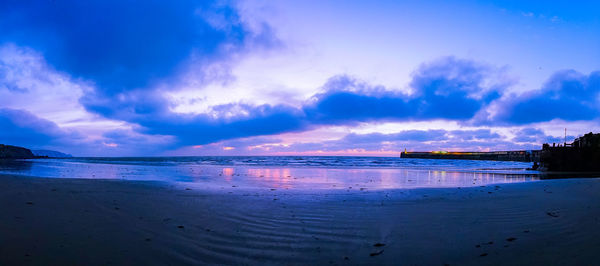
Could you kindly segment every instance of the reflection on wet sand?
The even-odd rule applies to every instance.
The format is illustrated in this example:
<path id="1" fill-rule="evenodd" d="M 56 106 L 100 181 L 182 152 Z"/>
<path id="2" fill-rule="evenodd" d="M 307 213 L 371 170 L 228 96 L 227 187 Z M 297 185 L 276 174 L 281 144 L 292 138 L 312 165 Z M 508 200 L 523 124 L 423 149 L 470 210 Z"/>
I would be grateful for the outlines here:
<path id="1" fill-rule="evenodd" d="M 255 178 L 258 182 L 263 181 L 270 184 L 274 187 L 286 189 L 293 188 L 292 181 L 292 177 L 291 172 L 289 168 L 265 168 L 261 169 L 247 169 L 247 176 Z"/>
<path id="2" fill-rule="evenodd" d="M 287 189 L 385 189 L 431 187 L 456 187 L 479 186 L 494 183 L 505 183 L 522 182 L 540 180 L 539 172 L 529 174 L 521 169 L 476 169 L 452 170 L 428 169 L 424 167 L 414 168 L 407 167 L 389 168 L 366 167 L 360 168 L 315 167 L 307 166 L 296 167 L 274 166 L 260 166 L 240 165 L 230 166 L 187 164 L 118 164 L 61 160 L 36 160 L 32 161 L 22 161 L 0 162 L 0 173 L 18 174 L 22 175 L 57 178 L 73 178 L 143 180 L 177 182 L 206 187 L 263 187 Z"/>
<path id="3" fill-rule="evenodd" d="M 494 183 L 507 183 L 533 181 L 540 180 L 536 174 L 511 174 L 493 173 L 457 172 L 422 170 L 390 169 L 354 169 L 300 168 L 259 168 L 239 167 L 234 170 L 230 168 L 223 168 L 222 173 L 237 173 L 241 178 L 234 182 L 239 183 L 247 183 L 262 187 L 291 188 L 310 188 L 347 189 L 352 187 L 356 188 L 371 189 L 414 188 L 421 187 L 459 187 L 476 186 Z M 232 182 L 231 178 L 224 177 L 226 181 Z"/>
<path id="4" fill-rule="evenodd" d="M 221 176 L 222 175 L 227 181 L 231 182 L 232 180 L 233 174 L 234 176 L 235 170 L 232 168 L 223 168 Z"/>
<path id="5" fill-rule="evenodd" d="M 31 169 L 33 162 L 25 160 L 16 160 L 4 159 L 0 159 L 0 172 L 7 171 L 27 171 Z"/>

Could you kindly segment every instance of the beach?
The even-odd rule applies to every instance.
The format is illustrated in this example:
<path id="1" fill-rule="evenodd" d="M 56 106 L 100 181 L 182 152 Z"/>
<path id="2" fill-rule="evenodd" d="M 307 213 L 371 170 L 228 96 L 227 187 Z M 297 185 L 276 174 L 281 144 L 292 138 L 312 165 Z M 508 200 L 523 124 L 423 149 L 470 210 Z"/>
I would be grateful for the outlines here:
<path id="1" fill-rule="evenodd" d="M 0 266 L 25 265 L 552 265 L 600 265 L 600 1 L 384 1 L 220 0 L 130 1 L 0 0 Z"/>
<path id="2" fill-rule="evenodd" d="M 0 174 L 0 263 L 4 265 L 67 264 L 103 265 L 108 264 L 311 264 L 463 265 L 510 264 L 589 264 L 600 259 L 600 178 L 550 180 L 471 187 L 360 190 L 356 188 L 334 190 L 228 186 L 207 189 L 169 182 L 89 179 L 53 179 Z"/>

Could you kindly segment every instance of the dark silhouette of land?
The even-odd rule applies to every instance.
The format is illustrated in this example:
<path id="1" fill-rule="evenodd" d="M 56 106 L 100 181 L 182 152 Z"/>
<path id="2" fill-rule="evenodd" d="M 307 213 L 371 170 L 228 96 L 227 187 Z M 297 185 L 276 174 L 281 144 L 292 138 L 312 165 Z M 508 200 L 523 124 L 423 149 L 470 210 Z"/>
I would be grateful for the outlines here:
<path id="1" fill-rule="evenodd" d="M 35 155 L 33 154 L 31 150 L 21 147 L 9 145 L 0 144 L 0 159 L 28 159 L 35 158 Z"/>
<path id="2" fill-rule="evenodd" d="M 46 158 L 67 158 L 72 157 L 72 155 L 50 150 L 32 150 L 22 147 L 17 146 L 0 144 L 0 159 L 23 159 Z"/>

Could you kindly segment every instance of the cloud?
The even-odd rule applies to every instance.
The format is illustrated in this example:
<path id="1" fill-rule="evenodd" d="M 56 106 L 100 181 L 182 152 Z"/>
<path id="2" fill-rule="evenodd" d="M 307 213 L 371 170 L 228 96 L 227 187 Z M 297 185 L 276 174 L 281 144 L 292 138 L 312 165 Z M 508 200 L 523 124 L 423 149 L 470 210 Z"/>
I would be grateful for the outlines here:
<path id="1" fill-rule="evenodd" d="M 169 101 L 155 93 L 133 91 L 121 94 L 119 101 L 100 100 L 94 103 L 86 103 L 90 109 L 107 117 L 122 120 L 140 125 L 138 132 L 146 134 L 171 135 L 177 137 L 179 145 L 201 145 L 229 139 L 302 131 L 324 125 L 351 125 L 361 122 L 384 121 L 423 121 L 433 119 L 464 120 L 470 119 L 484 106 L 498 97 L 499 91 L 509 85 L 498 82 L 490 82 L 487 74 L 491 68 L 470 61 L 447 57 L 421 66 L 415 73 L 411 84 L 413 93 L 409 94 L 381 86 L 374 86 L 347 76 L 334 76 L 321 88 L 323 92 L 315 95 L 299 108 L 283 104 L 257 106 L 241 103 L 235 103 L 213 106 L 208 113 L 196 114 L 186 114 L 171 112 Z"/>
<path id="2" fill-rule="evenodd" d="M 523 128 L 516 131 L 514 137 L 512 141 L 520 143 L 533 143 L 537 144 L 548 143 L 560 143 L 564 141 L 564 139 L 552 136 L 547 135 L 542 129 L 527 127 L 529 128 Z M 569 139 L 573 139 L 573 136 L 568 136 Z"/>
<path id="3" fill-rule="evenodd" d="M 349 134 L 339 140 L 329 141 L 324 143 L 324 150 L 329 151 L 359 150 L 370 151 L 400 151 L 406 148 L 413 151 L 446 150 L 474 150 L 497 149 L 506 149 L 512 143 L 507 142 L 504 137 L 488 129 L 466 130 L 454 130 L 450 131 L 441 129 L 433 129 L 429 130 L 407 130 L 389 134 L 374 133 L 366 134 Z M 297 148 L 307 148 L 303 145 L 295 146 Z"/>
<path id="4" fill-rule="evenodd" d="M 407 130 L 389 134 L 374 133 L 366 134 L 349 134 L 338 140 L 328 141 L 323 143 L 320 148 L 316 144 L 317 150 L 321 149 L 325 151 L 346 151 L 353 150 L 398 152 L 406 148 L 413 151 L 448 150 L 483 150 L 492 149 L 496 150 L 520 148 L 520 146 L 506 140 L 505 137 L 488 129 L 464 130 L 454 130 L 433 129 L 429 130 Z M 304 144 L 290 146 L 291 149 L 305 149 L 311 146 Z"/>
<path id="5" fill-rule="evenodd" d="M 306 104 L 303 108 L 309 119 L 315 123 L 329 124 L 344 123 L 353 123 L 365 121 L 406 118 L 414 114 L 409 101 L 408 96 L 399 92 L 389 90 L 381 86 L 372 86 L 347 76 L 337 76 L 329 79 L 322 89 L 324 92 L 313 96 L 308 104 Z"/>
<path id="6" fill-rule="evenodd" d="M 225 152 L 224 147 L 233 147 L 234 154 L 249 155 L 278 154 L 316 154 L 325 155 L 330 154 L 353 155 L 367 154 L 374 155 L 396 155 L 405 148 L 412 151 L 447 150 L 502 150 L 539 148 L 539 145 L 519 144 L 509 141 L 507 137 L 488 129 L 458 130 L 429 129 L 431 130 L 406 130 L 388 134 L 376 133 L 361 134 L 351 133 L 337 139 L 318 142 L 301 142 L 287 143 L 281 139 L 265 137 L 252 137 L 239 140 L 228 140 L 198 147 L 194 150 L 188 150 L 186 154 L 219 155 L 233 154 L 230 150 Z"/>
<path id="7" fill-rule="evenodd" d="M 86 82 L 91 85 L 80 100 L 87 110 L 112 118 L 123 114 L 125 110 L 132 110 L 129 116 L 150 115 L 164 111 L 170 104 L 164 101 L 162 91 L 177 89 L 177 84 L 183 80 L 204 81 L 216 78 L 226 72 L 224 63 L 251 49 L 257 50 L 280 45 L 273 32 L 266 23 L 244 24 L 232 3 L 224 1 L 197 1 L 185 0 L 174 2 L 148 1 L 34 1 L 30 2 L 10 1 L 0 6 L 0 43 L 13 43 L 20 47 L 27 47 L 41 53 L 48 64 L 57 70 L 68 74 L 72 77 Z M 21 88 L 12 86 L 13 91 Z"/>
<path id="8" fill-rule="evenodd" d="M 412 84 L 413 94 L 404 93 L 381 86 L 373 86 L 347 76 L 337 76 L 330 79 L 322 88 L 323 92 L 315 95 L 299 108 L 283 104 L 275 105 L 254 105 L 242 103 L 233 103 L 214 106 L 207 113 L 195 114 L 178 113 L 171 111 L 172 104 L 159 94 L 139 91 L 131 91 L 120 95 L 119 99 L 105 99 L 101 97 L 92 97 L 96 102 L 85 102 L 89 109 L 113 119 L 118 119 L 139 125 L 138 132 L 145 134 L 168 135 L 177 137 L 179 145 L 201 145 L 229 139 L 302 131 L 324 125 L 351 125 L 360 122 L 383 121 L 404 121 L 438 119 L 470 119 L 484 106 L 497 97 L 501 84 L 487 85 L 484 76 L 488 69 L 472 62 L 449 57 L 424 65 L 415 73 Z"/>
<path id="9" fill-rule="evenodd" d="M 168 136 L 150 135 L 139 134 L 133 131 L 124 129 L 106 131 L 101 138 L 92 138 L 74 130 L 62 128 L 53 122 L 39 117 L 32 113 L 24 110 L 5 108 L 0 108 L 0 144 L 5 144 L 21 146 L 32 149 L 50 149 L 72 153 L 77 156 L 87 155 L 92 156 L 104 155 L 105 156 L 120 156 L 147 155 L 159 153 L 166 149 L 172 148 L 173 138 Z"/>
<path id="10" fill-rule="evenodd" d="M 483 107 L 500 97 L 500 92 L 511 84 L 505 81 L 489 80 L 493 71 L 491 67 L 468 60 L 463 60 L 452 57 L 445 57 L 429 63 L 421 65 L 413 75 L 410 86 L 413 93 L 409 95 L 380 86 L 371 86 L 346 76 L 332 77 L 324 87 L 326 92 L 314 96 L 312 105 L 305 107 L 306 114 L 313 120 L 322 123 L 378 121 L 409 121 L 435 119 L 464 120 L 470 119 Z"/>
<path id="11" fill-rule="evenodd" d="M 554 74 L 541 90 L 532 91 L 519 96 L 511 95 L 500 98 L 501 94 L 514 83 L 510 80 L 503 79 L 503 70 L 469 61 L 448 57 L 423 65 L 414 72 L 410 87 L 412 93 L 370 84 L 345 75 L 333 77 L 321 88 L 322 92 L 315 95 L 299 108 L 286 105 L 254 105 L 242 103 L 235 103 L 213 106 L 209 112 L 198 114 L 175 113 L 171 111 L 172 104 L 159 94 L 140 91 L 132 91 L 121 94 L 120 100 L 97 98 L 95 104 L 87 103 L 89 109 L 108 117 L 140 125 L 138 132 L 146 134 L 171 135 L 177 138 L 179 145 L 200 145 L 230 139 L 302 131 L 325 125 L 352 125 L 365 122 L 408 121 L 426 121 L 434 119 L 441 119 L 468 122 L 473 121 L 492 104 L 499 110 L 487 124 L 523 124 L 548 121 L 558 118 L 566 120 L 587 120 L 598 118 L 599 71 L 586 76 L 573 71 L 564 71 Z M 485 124 L 478 121 L 474 124 Z"/>
<path id="12" fill-rule="evenodd" d="M 139 131 L 146 134 L 156 134 L 176 136 L 181 145 L 195 145 L 211 143 L 221 140 L 253 136 L 268 135 L 305 129 L 308 126 L 301 111 L 294 108 L 282 105 L 273 106 L 269 105 L 253 106 L 241 104 L 230 104 L 213 107 L 213 113 L 194 115 L 175 114 L 171 112 L 159 114 L 155 116 L 141 116 L 133 120 L 142 126 Z M 231 115 L 226 112 L 234 109 L 238 110 Z"/>
<path id="13" fill-rule="evenodd" d="M 62 141 L 76 141 L 81 137 L 77 134 L 68 132 L 60 128 L 53 122 L 40 118 L 29 112 L 22 110 L 4 108 L 0 108 L 0 143 L 12 145 L 23 146 L 30 148 L 37 148 L 52 144 L 60 143 Z"/>
<path id="14" fill-rule="evenodd" d="M 456 140 L 460 141 L 464 140 L 468 141 L 475 140 L 493 140 L 500 139 L 501 137 L 498 133 L 494 132 L 489 129 L 478 129 L 476 130 L 457 130 L 449 131 L 448 133 L 451 137 L 452 140 Z"/>
<path id="15" fill-rule="evenodd" d="M 115 130 L 111 130 L 103 133 L 101 138 L 86 144 L 87 148 L 92 146 L 93 150 L 84 150 L 83 152 L 92 154 L 99 151 L 105 156 L 148 156 L 162 153 L 164 150 L 173 149 L 174 137 L 158 135 L 147 135 L 138 133 L 129 129 L 119 129 Z"/>
<path id="16" fill-rule="evenodd" d="M 422 119 L 440 118 L 462 120 L 470 119 L 483 107 L 499 97 L 504 90 L 512 85 L 512 80 L 505 77 L 503 69 L 497 69 L 487 65 L 468 60 L 459 59 L 452 57 L 445 57 L 422 65 L 414 74 L 410 85 L 414 92 L 412 101 L 417 109 L 416 116 Z"/>
<path id="17" fill-rule="evenodd" d="M 47 65 L 42 55 L 30 49 L 19 47 L 13 44 L 6 45 L 0 45 L 0 106 L 5 108 L 24 109 L 42 118 L 47 119 L 59 124 L 66 121 L 91 117 L 85 110 L 78 101 L 86 87 L 76 80 L 70 78 L 68 74 L 59 72 Z"/>
<path id="18" fill-rule="evenodd" d="M 498 102 L 497 110 L 498 113 L 492 118 L 492 122 L 501 122 L 513 124 L 526 124 L 540 122 L 550 121 L 554 119 L 561 119 L 567 121 L 590 120 L 596 119 L 600 117 L 600 72 L 593 72 L 588 75 L 582 74 L 573 70 L 558 71 L 550 77 L 540 89 L 528 92 L 521 95 L 511 95 Z"/>
<path id="19" fill-rule="evenodd" d="M 212 106 L 208 112 L 199 114 L 175 113 L 172 109 L 173 105 L 157 90 L 132 90 L 121 92 L 117 98 L 88 97 L 81 100 L 89 109 L 106 117 L 127 122 L 133 126 L 133 130 L 119 130 L 105 132 L 100 139 L 85 142 L 86 147 L 69 151 L 74 153 L 91 151 L 90 147 L 101 149 L 107 154 L 129 154 L 127 150 L 137 150 L 142 154 L 154 154 L 164 150 L 177 149 L 182 146 L 205 145 L 204 150 L 223 151 L 221 146 L 206 146 L 206 144 L 232 142 L 227 146 L 236 147 L 238 153 L 246 149 L 257 151 L 267 148 L 272 151 L 309 150 L 339 151 L 353 148 L 368 150 L 382 150 L 408 146 L 427 148 L 421 144 L 426 143 L 432 147 L 460 149 L 470 145 L 477 147 L 496 147 L 504 142 L 494 142 L 498 145 L 485 143 L 481 140 L 500 140 L 501 136 L 489 129 L 448 131 L 406 131 L 395 134 L 371 134 L 363 135 L 351 134 L 342 139 L 317 143 L 296 143 L 289 147 L 279 146 L 273 141 L 265 145 L 261 144 L 253 148 L 251 144 L 243 145 L 235 140 L 243 139 L 251 142 L 258 136 L 304 131 L 327 125 L 342 125 L 349 126 L 366 122 L 405 121 L 427 121 L 433 119 L 468 121 L 497 99 L 499 94 L 512 83 L 493 78 L 495 71 L 488 66 L 448 57 L 421 66 L 414 72 L 409 93 L 395 89 L 370 84 L 345 75 L 333 77 L 321 88 L 322 92 L 313 96 L 300 107 L 294 107 L 283 104 L 275 105 L 254 105 L 242 103 L 235 103 Z M 577 91 L 572 103 L 581 98 L 594 99 L 594 88 L 598 73 L 592 73 L 588 77 L 567 72 L 555 74 L 545 86 L 543 92 L 530 92 L 531 97 L 522 99 L 529 99 L 553 92 L 562 101 L 566 87 L 570 95 Z M 35 67 L 14 68 L 14 62 L 4 60 L 3 70 L 4 76 L 0 84 L 23 84 L 32 80 L 67 80 L 69 77 L 51 78 L 45 77 L 42 72 L 35 74 L 31 70 L 46 68 L 35 53 L 26 53 L 10 45 L 9 54 L 20 54 L 19 63 L 32 55 L 27 62 Z M 45 134 L 43 128 L 37 128 L 31 132 L 43 133 L 31 139 L 38 139 L 40 144 L 57 143 L 56 139 L 63 139 L 65 133 Z M 533 132 L 524 132 L 513 140 L 520 143 L 532 143 L 545 138 L 526 139 L 525 135 Z M 25 84 L 20 90 L 6 90 L 13 95 L 24 94 L 37 87 Z M 34 77 L 13 79 L 18 71 Z M 507 105 L 505 109 L 509 111 L 522 103 L 517 101 L 513 106 Z M 88 92 L 88 96 L 98 92 L 93 90 Z M 46 128 L 58 128 L 55 124 Z M 50 132 L 62 132 L 58 129 Z"/>
<path id="20" fill-rule="evenodd" d="M 74 76 L 93 81 L 103 93 L 114 94 L 128 89 L 148 87 L 150 83 L 169 76 L 189 60 L 212 60 L 233 51 L 235 47 L 244 42 L 248 35 L 235 10 L 232 6 L 213 1 L 182 1 L 172 2 L 150 1 L 41 1 L 9 1 L 0 6 L 0 41 L 10 42 L 29 47 L 42 52 L 47 61 L 60 71 L 66 71 Z"/>
<path id="21" fill-rule="evenodd" d="M 428 141 L 432 141 L 445 139 L 447 131 L 442 130 L 406 130 L 398 133 L 388 134 L 373 133 L 367 134 L 350 134 L 343 138 L 349 143 L 370 143 L 374 142 L 397 141 L 419 141 L 423 142 Z"/>

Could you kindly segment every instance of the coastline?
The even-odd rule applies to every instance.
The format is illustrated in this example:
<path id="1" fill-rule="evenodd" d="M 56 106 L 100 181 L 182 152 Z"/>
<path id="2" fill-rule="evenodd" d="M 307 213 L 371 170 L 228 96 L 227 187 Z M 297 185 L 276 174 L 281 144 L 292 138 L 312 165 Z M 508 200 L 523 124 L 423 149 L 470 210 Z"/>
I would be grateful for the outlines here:
<path id="1" fill-rule="evenodd" d="M 0 175 L 0 252 L 0 263 L 5 264 L 182 264 L 216 263 L 221 264 L 442 264 L 585 264 L 599 259 L 600 237 L 600 178 L 552 180 L 462 188 L 430 188 L 375 190 L 315 190 L 226 187 L 219 189 L 203 189 L 162 182 L 82 179 L 58 179 Z"/>

